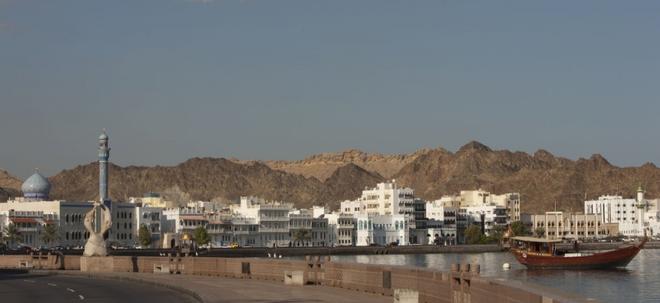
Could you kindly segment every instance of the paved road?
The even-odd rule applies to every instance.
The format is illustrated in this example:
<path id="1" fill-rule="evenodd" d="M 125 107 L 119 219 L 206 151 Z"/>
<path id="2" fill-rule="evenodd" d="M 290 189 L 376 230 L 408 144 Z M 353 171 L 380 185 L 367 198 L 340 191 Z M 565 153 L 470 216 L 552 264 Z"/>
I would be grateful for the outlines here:
<path id="1" fill-rule="evenodd" d="M 119 272 L 115 273 L 95 273 L 90 275 L 96 279 L 119 279 L 139 281 L 182 288 L 197 294 L 202 301 L 208 303 L 299 303 L 303 302 L 326 303 L 391 303 L 394 298 L 380 295 L 354 291 L 340 288 L 310 285 L 302 286 L 288 286 L 280 282 L 249 279 L 241 279 L 191 275 L 180 275 Z M 73 271 L 60 271 L 57 275 L 80 277 L 86 277 L 90 274 Z M 152 302 L 152 300 L 146 300 L 142 302 Z M 0 303 L 4 303 L 1 299 Z"/>
<path id="2" fill-rule="evenodd" d="M 99 279 L 91 279 L 83 277 L 56 275 L 48 275 L 29 273 L 22 273 L 0 272 L 0 302 L 25 303 L 44 302 L 54 303 L 63 302 L 112 302 L 133 303 L 156 302 L 162 303 L 177 302 L 198 302 L 192 298 L 179 292 L 165 288 L 136 283 L 115 280 Z"/>

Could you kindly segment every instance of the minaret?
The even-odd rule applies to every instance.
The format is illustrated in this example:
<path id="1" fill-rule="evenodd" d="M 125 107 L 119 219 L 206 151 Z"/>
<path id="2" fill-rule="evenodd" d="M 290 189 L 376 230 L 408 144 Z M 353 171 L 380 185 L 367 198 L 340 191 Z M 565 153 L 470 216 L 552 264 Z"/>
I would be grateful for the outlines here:
<path id="1" fill-rule="evenodd" d="M 636 199 L 638 203 L 640 203 L 644 201 L 644 196 L 645 192 L 642 186 L 640 185 L 637 190 L 637 195 Z"/>
<path id="2" fill-rule="evenodd" d="M 642 186 L 640 185 L 637 190 L 637 195 L 636 199 L 638 211 L 638 218 L 639 232 L 640 232 L 639 236 L 645 235 L 645 226 L 644 222 L 645 214 L 646 202 L 644 198 L 644 196 L 645 192 Z"/>
<path id="3" fill-rule="evenodd" d="M 110 149 L 108 145 L 109 139 L 104 128 L 102 133 L 99 137 L 99 155 L 98 153 L 99 160 L 99 193 L 101 204 L 109 200 L 108 193 L 108 162 Z"/>

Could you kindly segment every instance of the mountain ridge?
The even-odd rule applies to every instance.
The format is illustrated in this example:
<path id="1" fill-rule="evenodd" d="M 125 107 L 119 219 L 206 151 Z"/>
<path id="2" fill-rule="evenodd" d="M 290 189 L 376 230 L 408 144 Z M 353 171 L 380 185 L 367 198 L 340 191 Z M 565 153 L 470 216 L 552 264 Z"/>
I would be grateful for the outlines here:
<path id="1" fill-rule="evenodd" d="M 396 179 L 399 184 L 413 188 L 417 196 L 429 200 L 464 190 L 481 188 L 495 193 L 520 192 L 522 196 L 522 212 L 540 212 L 553 209 L 556 201 L 559 209 L 581 211 L 584 198 L 592 199 L 603 194 L 619 194 L 631 197 L 640 184 L 645 186 L 648 196 L 655 197 L 660 191 L 660 170 L 651 162 L 638 167 L 616 167 L 599 154 L 575 160 L 559 157 L 541 148 L 532 154 L 518 151 L 496 150 L 476 141 L 471 141 L 453 153 L 443 148 L 422 149 L 410 154 L 392 155 L 370 154 L 357 150 L 319 154 L 295 161 L 250 161 L 220 158 L 192 158 L 174 166 L 118 166 L 110 163 L 110 196 L 116 200 L 124 200 L 150 191 L 164 192 L 166 196 L 197 200 L 235 200 L 242 195 L 256 195 L 272 200 L 290 201 L 301 207 L 324 204 L 336 209 L 340 201 L 357 198 L 364 188 L 389 179 Z M 53 185 L 51 198 L 75 200 L 93 200 L 98 198 L 98 164 L 94 162 L 64 170 L 49 178 Z M 0 189 L 10 188 L 0 192 L 0 200 L 17 194 L 17 179 L 0 178 Z"/>

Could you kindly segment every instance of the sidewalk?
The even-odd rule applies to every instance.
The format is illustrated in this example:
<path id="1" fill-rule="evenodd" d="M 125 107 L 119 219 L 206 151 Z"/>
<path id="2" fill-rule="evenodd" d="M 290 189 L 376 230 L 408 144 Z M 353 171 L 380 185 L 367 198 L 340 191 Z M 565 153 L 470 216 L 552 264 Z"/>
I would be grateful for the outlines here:
<path id="1" fill-rule="evenodd" d="M 301 286 L 289 286 L 272 281 L 188 275 L 151 274 L 145 273 L 85 273 L 77 271 L 47 271 L 51 274 L 108 279 L 117 279 L 152 284 L 184 292 L 205 303 L 236 302 L 264 303 L 269 302 L 336 302 L 359 303 L 375 303 L 392 302 L 394 298 L 337 288 L 311 285 Z"/>

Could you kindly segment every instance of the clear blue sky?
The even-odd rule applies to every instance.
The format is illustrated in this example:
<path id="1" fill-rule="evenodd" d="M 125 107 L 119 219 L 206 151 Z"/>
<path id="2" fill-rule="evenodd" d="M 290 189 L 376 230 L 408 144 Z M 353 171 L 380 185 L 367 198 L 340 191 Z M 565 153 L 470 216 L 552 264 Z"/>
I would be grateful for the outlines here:
<path id="1" fill-rule="evenodd" d="M 442 146 L 453 151 L 473 138 L 495 148 L 532 152 L 541 148 L 572 159 L 600 153 L 618 166 L 660 163 L 660 1 L 289 1 L 246 0 L 62 1 L 0 0 L 0 167 L 24 178 L 37 166 L 47 175 L 96 159 L 96 139 L 101 128 L 108 128 L 112 146 L 111 160 L 121 165 L 173 165 L 194 156 L 235 157 L 243 159 L 299 159 L 313 153 L 358 148 L 370 152 L 403 153 L 426 147 Z"/>

